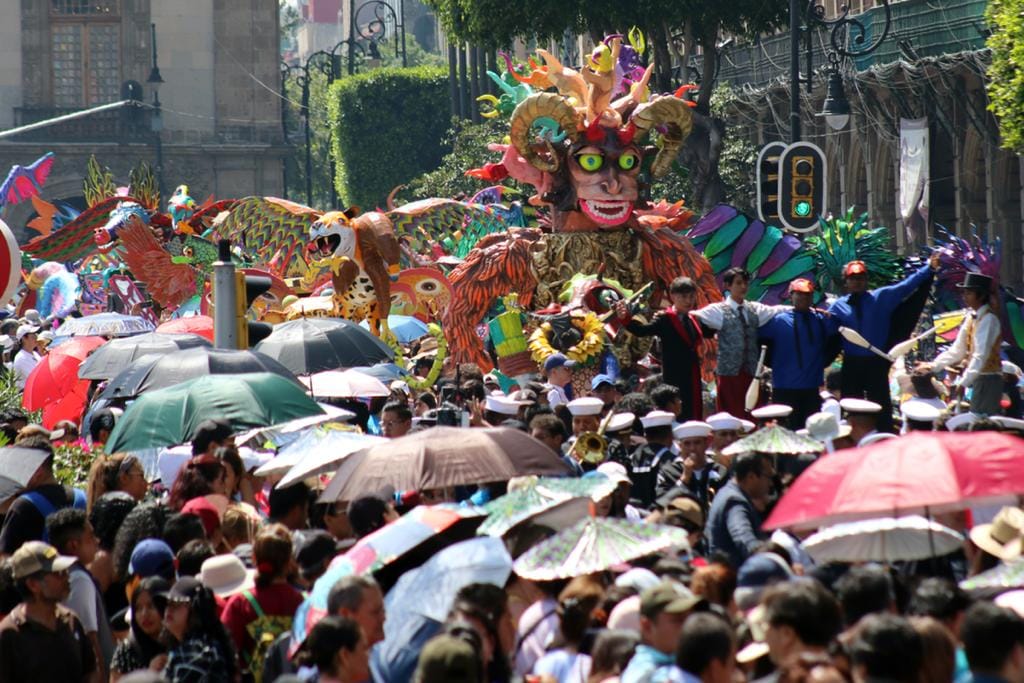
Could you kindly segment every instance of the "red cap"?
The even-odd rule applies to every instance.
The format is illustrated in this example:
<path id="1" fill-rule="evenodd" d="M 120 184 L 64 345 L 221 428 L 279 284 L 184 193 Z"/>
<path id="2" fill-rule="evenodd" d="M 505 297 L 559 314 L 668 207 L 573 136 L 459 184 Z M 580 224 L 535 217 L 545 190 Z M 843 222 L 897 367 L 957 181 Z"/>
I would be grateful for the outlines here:
<path id="1" fill-rule="evenodd" d="M 220 514 L 215 505 L 204 497 L 198 497 L 192 499 L 185 503 L 181 510 L 181 514 L 191 514 L 200 518 L 208 538 L 212 536 L 221 526 L 221 521 Z"/>
<path id="2" fill-rule="evenodd" d="M 855 260 L 847 263 L 843 271 L 844 277 L 852 275 L 867 274 L 867 268 L 864 262 L 860 260 Z"/>
<path id="3" fill-rule="evenodd" d="M 813 293 L 814 291 L 814 283 L 805 278 L 799 278 L 792 281 L 789 288 L 790 292 Z"/>

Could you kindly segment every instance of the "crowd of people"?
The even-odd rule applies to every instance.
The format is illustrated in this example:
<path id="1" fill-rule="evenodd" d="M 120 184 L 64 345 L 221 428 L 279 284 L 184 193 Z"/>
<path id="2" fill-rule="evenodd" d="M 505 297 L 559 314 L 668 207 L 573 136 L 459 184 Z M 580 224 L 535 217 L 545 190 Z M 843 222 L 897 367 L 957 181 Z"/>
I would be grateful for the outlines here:
<path id="1" fill-rule="evenodd" d="M 535 381 L 514 382 L 471 365 L 451 366 L 430 390 L 418 391 L 396 379 L 387 398 L 346 402 L 359 429 L 395 440 L 438 424 L 519 429 L 562 461 L 568 476 L 607 479 L 612 485 L 592 502 L 589 514 L 681 528 L 690 542 L 588 574 L 541 582 L 512 574 L 504 585 L 468 583 L 457 592 L 445 619 L 401 643 L 387 642 L 385 598 L 393 581 L 378 583 L 371 574 L 345 576 L 330 586 L 325 615 L 306 631 L 295 628 L 311 590 L 336 558 L 422 503 L 480 507 L 525 484 L 517 480 L 421 491 L 367 491 L 353 500 L 321 502 L 322 477 L 278 487 L 279 474 L 261 478 L 227 422 L 208 419 L 193 435 L 188 453 L 166 449 L 155 468 L 136 453 L 102 453 L 121 411 L 110 408 L 92 411 L 82 439 L 74 422 L 47 431 L 16 409 L 0 415 L 0 428 L 13 446 L 39 459 L 27 485 L 4 502 L 0 542 L 0 681 L 247 681 L 539 683 L 697 681 L 731 683 L 741 680 L 951 682 L 1024 681 L 1024 591 L 964 592 L 958 582 L 1024 553 L 1024 510 L 972 508 L 941 520 L 970 539 L 955 552 L 923 562 L 819 564 L 801 544 L 804 535 L 763 529 L 768 512 L 807 466 L 837 450 L 873 444 L 912 430 L 1022 431 L 1019 367 L 1000 358 L 999 321 L 989 307 L 990 282 L 971 274 L 963 286 L 971 312 L 950 349 L 910 369 L 840 335 L 840 327 L 854 329 L 873 347 L 886 347 L 893 312 L 934 275 L 935 259 L 901 283 L 869 291 L 864 263 L 852 262 L 843 270 L 849 293 L 824 309 L 814 308 L 814 284 L 804 279 L 790 283 L 791 307 L 745 301 L 750 275 L 738 268 L 725 273 L 726 300 L 697 310 L 693 282 L 679 277 L 669 291 L 672 307 L 643 319 L 624 302 L 615 307 L 618 321 L 631 335 L 658 337 L 656 350 L 623 376 L 587 372 L 560 352 L 540 363 Z M 32 319 L 0 326 L 19 387 L 45 350 L 46 335 Z M 759 430 L 783 425 L 821 445 L 818 453 L 787 457 L 729 447 Z M 95 454 L 84 490 L 62 484 L 55 475 L 54 449 L 67 442 L 83 443 Z M 515 557 L 559 530 L 538 525 L 505 541 Z M 703 382 L 700 366 L 709 337 L 716 336 L 716 382 Z M 409 349 L 414 373 L 425 377 L 433 360 L 426 344 Z M 765 342 L 774 346 L 765 373 L 759 349 Z M 842 342 L 841 365 L 831 358 Z"/>

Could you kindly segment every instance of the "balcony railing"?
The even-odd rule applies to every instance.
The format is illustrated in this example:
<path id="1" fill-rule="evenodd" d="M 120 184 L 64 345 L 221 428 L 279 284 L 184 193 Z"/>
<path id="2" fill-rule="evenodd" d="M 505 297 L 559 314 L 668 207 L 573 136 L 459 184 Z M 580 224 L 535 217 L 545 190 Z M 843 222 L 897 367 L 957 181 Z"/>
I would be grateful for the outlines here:
<path id="1" fill-rule="evenodd" d="M 126 107 L 118 110 L 100 112 L 92 115 L 21 134 L 10 139 L 15 141 L 30 142 L 144 142 L 151 141 L 154 134 L 151 130 L 150 123 L 151 110 L 137 107 Z M 14 107 L 15 127 L 42 121 L 72 113 L 80 110 L 71 108 L 37 107 Z"/>

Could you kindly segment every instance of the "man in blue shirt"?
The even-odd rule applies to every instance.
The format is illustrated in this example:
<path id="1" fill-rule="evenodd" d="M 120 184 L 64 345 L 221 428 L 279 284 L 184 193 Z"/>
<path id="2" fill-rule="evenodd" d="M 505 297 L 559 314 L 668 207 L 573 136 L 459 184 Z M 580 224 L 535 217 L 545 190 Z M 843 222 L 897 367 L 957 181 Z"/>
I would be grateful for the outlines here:
<path id="1" fill-rule="evenodd" d="M 814 286 L 811 281 L 802 278 L 793 281 L 788 289 L 794 307 L 778 314 L 760 328 L 760 338 L 773 341 L 772 368 L 773 402 L 791 406 L 793 410 L 788 419 L 790 429 L 797 430 L 803 428 L 808 417 L 819 411 L 821 403 L 819 389 L 824 381 L 823 373 L 826 361 L 826 341 L 838 333 L 838 324 L 835 317 L 811 308 L 813 300 Z"/>
<path id="2" fill-rule="evenodd" d="M 834 302 L 828 311 L 836 318 L 839 325 L 849 327 L 858 332 L 877 348 L 886 349 L 890 344 L 889 335 L 893 315 L 897 308 L 906 301 L 922 286 L 929 285 L 934 274 L 939 268 L 938 252 L 932 254 L 928 264 L 899 283 L 869 291 L 867 267 L 863 261 L 851 261 L 843 268 L 844 282 L 848 294 Z M 843 340 L 842 397 L 866 398 L 881 405 L 882 409 L 878 424 L 878 431 L 892 432 L 892 408 L 888 380 L 890 363 L 872 352 Z"/>

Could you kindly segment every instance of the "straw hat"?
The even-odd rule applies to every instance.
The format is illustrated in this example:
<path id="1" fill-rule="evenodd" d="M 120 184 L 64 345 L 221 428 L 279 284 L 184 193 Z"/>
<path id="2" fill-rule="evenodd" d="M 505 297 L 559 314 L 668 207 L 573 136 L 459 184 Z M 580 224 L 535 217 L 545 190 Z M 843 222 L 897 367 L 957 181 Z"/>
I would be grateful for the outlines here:
<path id="1" fill-rule="evenodd" d="M 1024 533 L 1024 510 L 1008 506 L 1001 509 L 991 523 L 978 525 L 970 530 L 970 539 L 975 545 L 984 551 L 1002 560 L 1010 560 L 1022 555 L 1022 533 Z"/>
<path id="2" fill-rule="evenodd" d="M 223 554 L 209 558 L 202 563 L 199 580 L 219 597 L 227 597 L 253 588 L 255 584 L 255 570 L 247 570 L 241 559 L 232 554 Z"/>

